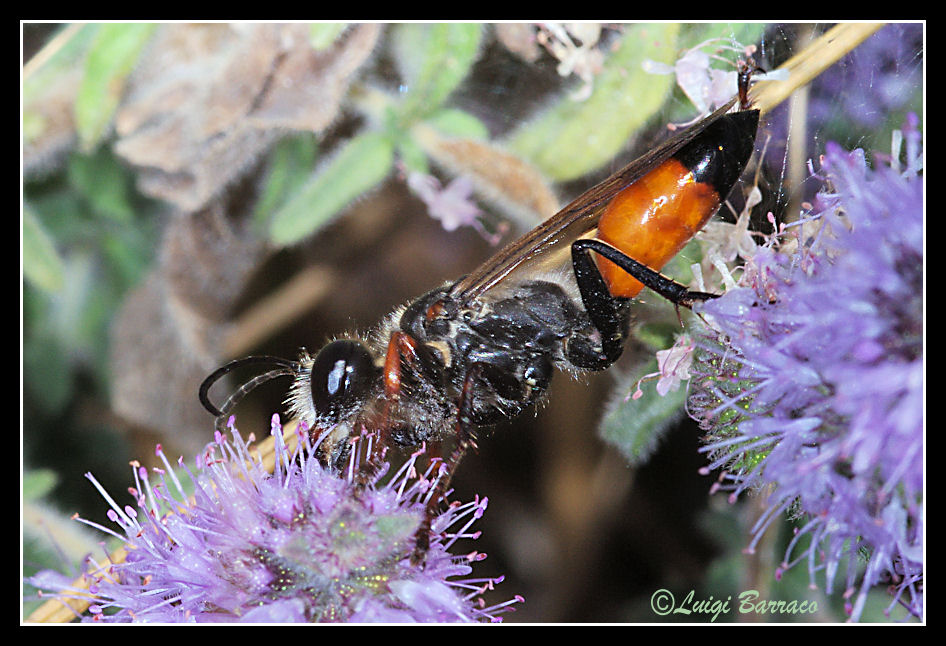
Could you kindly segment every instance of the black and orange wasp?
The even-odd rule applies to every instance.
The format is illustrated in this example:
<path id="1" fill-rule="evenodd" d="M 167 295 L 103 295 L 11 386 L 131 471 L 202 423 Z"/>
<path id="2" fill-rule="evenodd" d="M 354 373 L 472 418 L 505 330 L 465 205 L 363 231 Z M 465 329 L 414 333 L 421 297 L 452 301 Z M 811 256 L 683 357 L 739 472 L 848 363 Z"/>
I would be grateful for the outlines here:
<path id="1" fill-rule="evenodd" d="M 692 291 L 658 272 L 708 222 L 736 184 L 754 150 L 760 112 L 749 105 L 748 86 L 755 64 L 741 63 L 737 97 L 588 190 L 542 224 L 498 252 L 469 275 L 436 288 L 392 312 L 368 337 L 334 339 L 311 357 L 305 350 L 297 360 L 257 355 L 231 361 L 208 376 L 199 389 L 200 402 L 221 424 L 239 400 L 259 384 L 282 375 L 294 379 L 287 400 L 291 415 L 307 424 L 325 464 L 340 470 L 350 457 L 351 440 L 367 429 L 377 433 L 369 465 L 389 446 L 411 447 L 453 439 L 453 449 L 443 462 L 447 470 L 430 499 L 426 522 L 418 532 L 414 559 L 422 559 L 429 539 L 429 526 L 459 460 L 475 443 L 478 429 L 518 415 L 544 398 L 554 371 L 604 371 L 620 357 L 630 333 L 630 302 L 645 286 L 684 308 L 715 295 Z M 209 387 L 233 369 L 252 364 L 271 368 L 240 386 L 219 409 L 209 400 Z"/>

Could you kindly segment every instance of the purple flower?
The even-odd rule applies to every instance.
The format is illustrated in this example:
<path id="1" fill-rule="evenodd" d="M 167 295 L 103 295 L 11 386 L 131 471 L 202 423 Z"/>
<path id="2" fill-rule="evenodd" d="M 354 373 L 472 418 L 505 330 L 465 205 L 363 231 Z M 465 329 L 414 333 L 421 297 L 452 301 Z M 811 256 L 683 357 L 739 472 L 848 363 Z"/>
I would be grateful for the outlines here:
<path id="1" fill-rule="evenodd" d="M 813 84 L 808 113 L 814 124 L 819 125 L 838 117 L 849 119 L 866 128 L 876 128 L 882 125 L 886 117 L 910 102 L 921 82 L 924 25 L 920 23 L 891 23 L 883 27 L 867 39 L 856 49 L 819 77 Z M 853 92 L 854 87 L 869 91 Z"/>
<path id="2" fill-rule="evenodd" d="M 498 244 L 508 229 L 508 223 L 499 223 L 493 232 L 488 231 L 481 219 L 483 213 L 476 204 L 473 197 L 474 187 L 473 180 L 465 174 L 455 178 L 444 188 L 438 179 L 431 175 L 413 171 L 408 174 L 407 183 L 410 190 L 424 202 L 431 217 L 440 221 L 444 230 L 450 232 L 462 226 L 471 226 L 488 242 L 492 245 Z"/>
<path id="3" fill-rule="evenodd" d="M 684 52 L 672 66 L 667 64 L 648 59 L 643 61 L 642 68 L 648 73 L 664 75 L 673 73 L 678 85 L 701 115 L 705 115 L 730 100 L 737 83 L 737 72 L 734 65 L 729 69 L 719 69 L 711 67 L 715 60 L 720 60 L 719 52 L 725 50 L 747 52 L 725 44 L 725 39 L 711 39 L 698 44 Z M 710 53 L 703 49 L 711 45 L 715 47 Z M 676 124 L 682 127 L 689 124 Z"/>
<path id="4" fill-rule="evenodd" d="M 883 26 L 857 47 L 818 76 L 808 87 L 808 101 L 804 116 L 803 129 L 812 135 L 794 142 L 805 148 L 807 158 L 815 158 L 823 153 L 824 142 L 833 138 L 848 141 L 860 141 L 885 131 L 904 113 L 921 105 L 924 86 L 923 77 L 923 56 L 925 25 L 921 23 L 890 23 Z M 789 103 L 785 102 L 766 115 L 766 126 L 769 137 L 765 162 L 775 176 L 783 174 L 788 158 L 789 131 L 800 124 L 791 124 L 792 114 Z M 798 189 L 803 200 L 810 200 L 818 189 L 817 182 L 806 182 Z M 874 139 L 873 145 L 887 145 Z"/>
<path id="5" fill-rule="evenodd" d="M 681 335 L 669 349 L 656 352 L 658 371 L 643 376 L 637 383 L 636 389 L 629 397 L 637 400 L 644 395 L 640 385 L 645 381 L 656 378 L 658 382 L 656 386 L 657 393 L 662 397 L 671 391 L 677 391 L 683 381 L 689 380 L 691 376 L 689 370 L 692 363 L 694 347 L 688 335 Z"/>
<path id="6" fill-rule="evenodd" d="M 766 528 L 786 511 L 805 520 L 788 548 L 777 575 L 802 560 L 808 563 L 812 585 L 822 569 L 829 594 L 842 564 L 846 565 L 844 594 L 852 621 L 860 617 L 869 587 L 886 581 L 897 601 L 918 617 L 923 609 L 923 291 L 923 190 L 916 118 L 911 116 L 906 130 L 907 165 L 868 169 L 861 151 L 848 154 L 830 143 L 823 163 L 827 188 L 818 197 L 818 213 L 764 245 L 747 263 L 743 286 L 705 304 L 701 312 L 713 325 L 699 344 L 688 403 L 691 413 L 709 433 L 705 451 L 713 458 L 709 469 L 725 469 L 716 489 L 730 490 L 732 500 L 743 491 L 769 487 L 768 509 L 753 529 L 752 550 Z"/>
<path id="7" fill-rule="evenodd" d="M 468 176 L 458 176 L 444 188 L 435 176 L 414 172 L 408 175 L 408 186 L 427 206 L 431 217 L 440 220 L 445 231 L 453 231 L 462 226 L 474 226 L 481 213 L 472 198 L 473 184 Z"/>
<path id="8" fill-rule="evenodd" d="M 442 475 L 435 464 L 419 475 L 415 469 L 422 452 L 416 452 L 388 482 L 354 486 L 355 463 L 347 474 L 339 475 L 322 467 L 305 431 L 297 431 L 297 449 L 287 448 L 277 416 L 273 418 L 276 469 L 271 475 L 232 426 L 232 441 L 219 435 L 198 460 L 196 473 L 184 467 L 196 490 L 191 500 L 158 447 L 167 468 L 159 471 L 158 482 L 152 482 L 146 469 L 137 466 L 133 493 L 138 508 L 118 505 L 89 473 L 89 478 L 111 506 L 108 516 L 121 531 L 95 526 L 122 540 L 128 557 L 122 562 L 92 563 L 85 577 L 94 600 L 90 610 L 93 621 L 121 622 L 463 622 L 493 620 L 519 598 L 488 608 L 480 595 L 503 579 L 468 579 L 473 563 L 486 557 L 477 551 L 454 557 L 448 551 L 458 539 L 476 539 L 469 526 L 485 511 L 487 499 L 452 504 L 432 522 L 430 548 L 422 564 L 411 563 L 414 541 L 433 483 Z M 31 579 L 35 586 L 54 590 L 60 599 L 88 596 L 47 571 Z"/>

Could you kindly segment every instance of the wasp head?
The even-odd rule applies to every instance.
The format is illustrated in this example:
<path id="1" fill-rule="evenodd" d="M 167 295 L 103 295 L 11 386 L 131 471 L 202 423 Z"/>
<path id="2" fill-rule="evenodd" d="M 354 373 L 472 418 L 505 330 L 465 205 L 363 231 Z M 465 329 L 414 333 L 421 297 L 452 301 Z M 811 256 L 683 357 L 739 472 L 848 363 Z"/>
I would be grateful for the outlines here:
<path id="1" fill-rule="evenodd" d="M 381 369 L 375 365 L 373 355 L 362 342 L 342 338 L 328 343 L 313 357 L 304 352 L 299 362 L 299 369 L 287 400 L 292 415 L 307 424 L 316 436 L 327 434 L 323 441 L 332 462 L 346 449 L 337 445 L 356 432 L 360 414 L 366 411 L 369 402 L 376 397 L 381 383 Z"/>

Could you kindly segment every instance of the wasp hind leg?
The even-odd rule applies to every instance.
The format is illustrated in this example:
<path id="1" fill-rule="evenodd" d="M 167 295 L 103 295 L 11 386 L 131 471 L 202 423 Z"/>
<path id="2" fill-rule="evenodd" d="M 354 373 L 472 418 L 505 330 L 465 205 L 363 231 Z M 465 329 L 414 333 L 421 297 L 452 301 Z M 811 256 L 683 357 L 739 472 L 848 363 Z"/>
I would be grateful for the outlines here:
<path id="1" fill-rule="evenodd" d="M 571 247 L 573 267 L 583 304 L 593 325 L 601 334 L 600 349 L 590 350 L 586 345 L 574 344 L 569 349 L 569 360 L 578 367 L 599 370 L 607 367 L 620 357 L 629 332 L 629 303 L 631 299 L 612 295 L 594 259 L 592 251 L 611 261 L 650 289 L 677 305 L 690 308 L 698 302 L 716 298 L 716 294 L 694 291 L 635 260 L 601 240 L 593 239 L 582 239 L 574 242 Z"/>

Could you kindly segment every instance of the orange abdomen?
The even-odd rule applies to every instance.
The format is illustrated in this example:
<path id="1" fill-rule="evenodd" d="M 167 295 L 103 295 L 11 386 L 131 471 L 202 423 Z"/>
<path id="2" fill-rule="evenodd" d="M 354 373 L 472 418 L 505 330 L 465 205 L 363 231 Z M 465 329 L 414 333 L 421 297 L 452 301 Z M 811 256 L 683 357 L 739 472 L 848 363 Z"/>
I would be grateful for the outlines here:
<path id="1" fill-rule="evenodd" d="M 676 158 L 672 157 L 614 196 L 599 221 L 597 237 L 613 246 L 632 258 L 658 271 L 682 249 L 685 245 L 706 223 L 720 206 L 720 196 L 712 185 L 696 181 L 693 173 Z M 635 297 L 643 288 L 642 284 L 608 260 L 598 256 L 598 266 L 613 296 Z"/>

